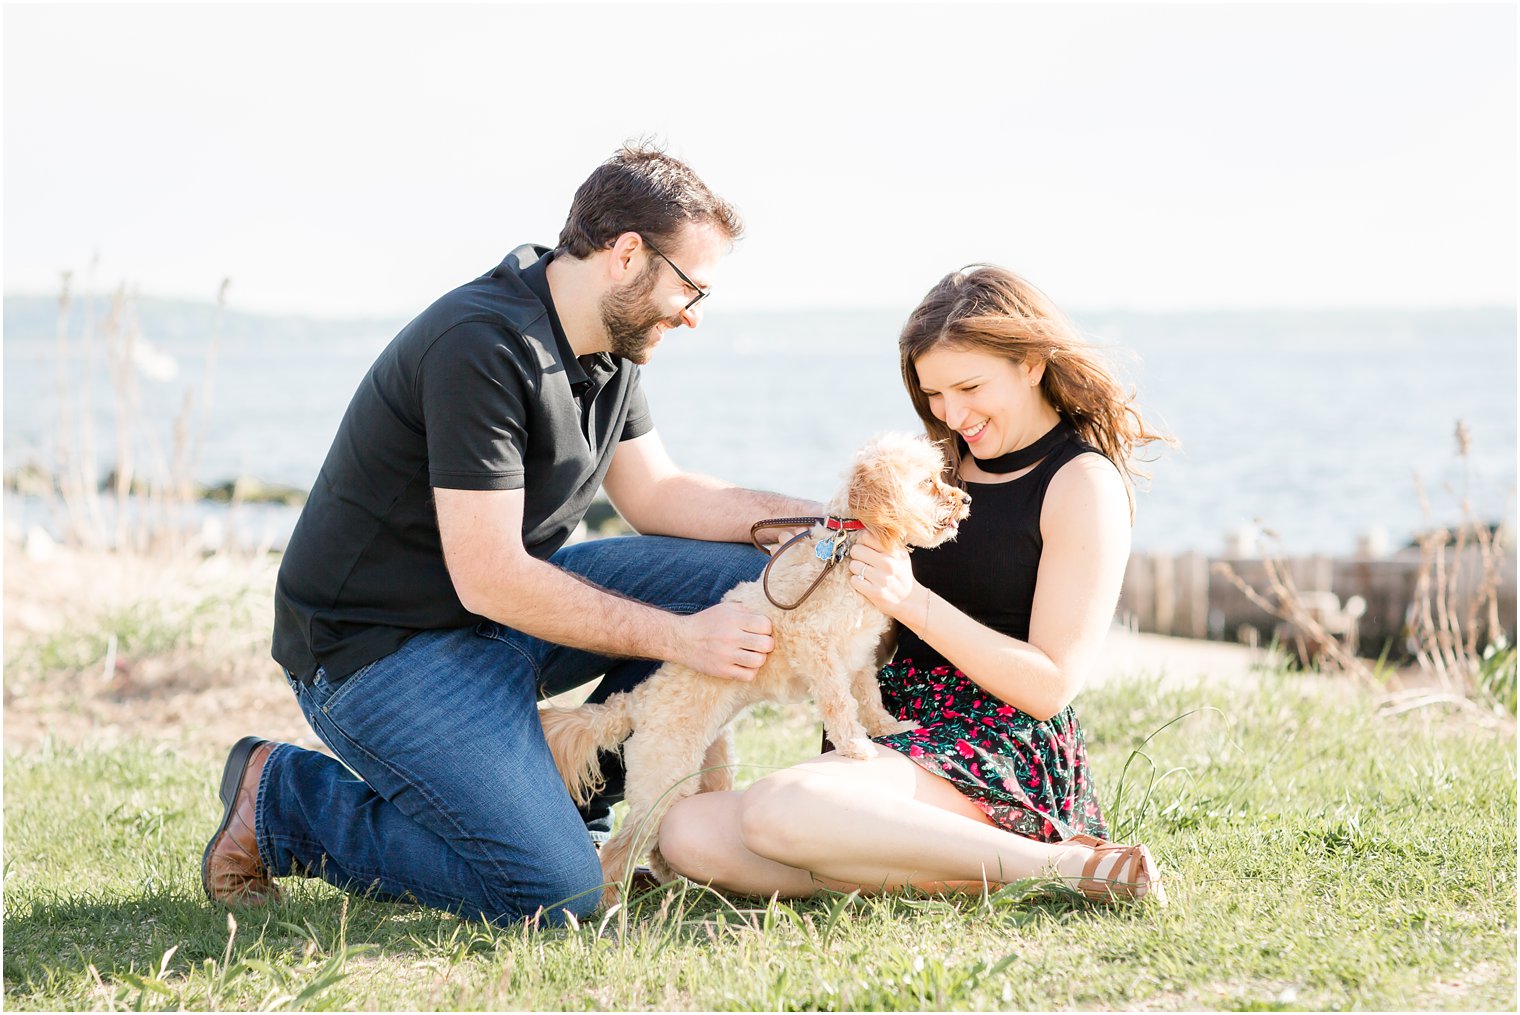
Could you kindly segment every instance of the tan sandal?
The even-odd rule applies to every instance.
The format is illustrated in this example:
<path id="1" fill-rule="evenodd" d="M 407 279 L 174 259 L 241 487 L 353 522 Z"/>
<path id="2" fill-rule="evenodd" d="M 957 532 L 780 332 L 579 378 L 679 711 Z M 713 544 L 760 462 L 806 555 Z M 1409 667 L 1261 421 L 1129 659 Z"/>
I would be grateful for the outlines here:
<path id="1" fill-rule="evenodd" d="M 1067 839 L 1066 843 L 1089 846 L 1093 854 L 1083 867 L 1082 876 L 1074 888 L 1088 898 L 1101 902 L 1136 901 L 1151 895 L 1161 905 L 1166 905 L 1166 894 L 1153 859 L 1146 846 L 1115 844 L 1090 836 L 1080 834 Z M 1099 869 L 1107 865 L 1107 873 L 1102 879 L 1096 876 Z"/>

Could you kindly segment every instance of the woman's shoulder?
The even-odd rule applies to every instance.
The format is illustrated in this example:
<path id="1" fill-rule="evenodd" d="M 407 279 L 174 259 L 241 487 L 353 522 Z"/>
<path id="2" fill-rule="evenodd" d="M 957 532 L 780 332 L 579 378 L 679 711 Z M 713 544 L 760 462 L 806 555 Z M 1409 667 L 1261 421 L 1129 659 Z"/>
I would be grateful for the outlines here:
<path id="1" fill-rule="evenodd" d="M 1084 473 L 1091 472 L 1099 476 L 1109 476 L 1123 484 L 1118 466 L 1098 448 L 1081 441 L 1073 441 L 1068 446 L 1068 456 L 1057 468 L 1052 481 L 1064 474 Z"/>
<path id="2" fill-rule="evenodd" d="M 1095 449 L 1085 448 L 1060 466 L 1053 475 L 1047 488 L 1041 510 L 1041 528 L 1046 531 L 1052 526 L 1088 526 L 1118 522 L 1127 528 L 1129 523 L 1129 500 L 1127 488 L 1117 466 L 1107 457 Z"/>

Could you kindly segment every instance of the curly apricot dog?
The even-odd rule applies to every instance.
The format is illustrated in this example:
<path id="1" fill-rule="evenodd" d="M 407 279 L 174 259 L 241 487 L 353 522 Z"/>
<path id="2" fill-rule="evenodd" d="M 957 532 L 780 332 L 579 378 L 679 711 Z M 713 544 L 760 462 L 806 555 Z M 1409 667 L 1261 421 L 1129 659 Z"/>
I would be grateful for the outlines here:
<path id="1" fill-rule="evenodd" d="M 840 754 L 857 759 L 872 756 L 868 738 L 909 729 L 884 710 L 876 677 L 879 650 L 889 620 L 847 584 L 848 567 L 840 566 L 818 580 L 829 560 L 843 560 L 849 537 L 862 527 L 887 547 L 936 545 L 953 537 L 968 508 L 967 494 L 943 481 L 944 458 L 938 448 L 919 438 L 890 433 L 873 439 L 856 456 L 846 484 L 829 505 L 829 517 L 774 557 L 765 581 L 745 582 L 726 594 L 725 600 L 771 618 L 776 646 L 750 682 L 715 678 L 669 662 L 631 691 L 611 697 L 604 704 L 540 710 L 546 736 L 557 767 L 574 799 L 584 803 L 599 787 L 598 751 L 614 749 L 625 738 L 627 817 L 602 852 L 603 871 L 610 885 L 603 898 L 610 902 L 643 843 L 654 841 L 662 817 L 673 803 L 695 792 L 722 791 L 732 787 L 733 748 L 728 726 L 747 706 L 763 701 L 796 701 L 811 695 L 818 703 L 828 735 Z M 662 882 L 671 874 L 655 852 L 650 860 Z"/>

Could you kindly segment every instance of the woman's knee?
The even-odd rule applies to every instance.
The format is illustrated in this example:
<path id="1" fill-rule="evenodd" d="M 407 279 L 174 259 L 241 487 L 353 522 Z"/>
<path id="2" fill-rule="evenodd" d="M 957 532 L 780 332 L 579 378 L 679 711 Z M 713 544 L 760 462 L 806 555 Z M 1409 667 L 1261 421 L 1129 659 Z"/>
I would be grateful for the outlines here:
<path id="1" fill-rule="evenodd" d="M 816 777 L 795 772 L 783 771 L 757 781 L 740 796 L 738 807 L 738 829 L 744 846 L 756 855 L 794 866 L 804 866 L 814 855 L 827 813 L 826 791 Z"/>
<path id="2" fill-rule="evenodd" d="M 700 827 L 700 823 L 689 816 L 689 809 L 679 804 L 669 811 L 660 825 L 658 843 L 659 852 L 667 864 L 684 876 L 696 879 L 707 855 L 705 847 L 710 835 Z"/>
<path id="3" fill-rule="evenodd" d="M 669 866 L 684 877 L 700 883 L 723 883 L 728 865 L 724 862 L 734 837 L 733 829 L 723 827 L 723 814 L 714 813 L 707 800 L 700 796 L 681 801 L 669 811 L 661 823 L 658 842 L 660 855 Z"/>

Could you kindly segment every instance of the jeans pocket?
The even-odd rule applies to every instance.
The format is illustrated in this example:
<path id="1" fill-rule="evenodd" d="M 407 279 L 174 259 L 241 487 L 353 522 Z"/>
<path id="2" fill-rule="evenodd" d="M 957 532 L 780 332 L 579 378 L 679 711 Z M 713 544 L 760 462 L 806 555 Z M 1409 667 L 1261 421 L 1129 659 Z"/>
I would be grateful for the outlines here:
<path id="1" fill-rule="evenodd" d="M 512 649 L 528 667 L 533 676 L 535 685 L 542 685 L 541 662 L 535 653 L 534 647 L 546 645 L 542 641 L 511 628 L 489 621 L 483 621 L 475 625 L 474 632 L 476 636 L 498 642 Z"/>
<path id="2" fill-rule="evenodd" d="M 327 679 L 325 670 L 319 668 L 312 682 L 311 689 L 319 708 L 326 713 L 338 708 L 343 700 L 381 660 L 375 660 L 360 668 L 339 681 L 331 682 Z"/>

